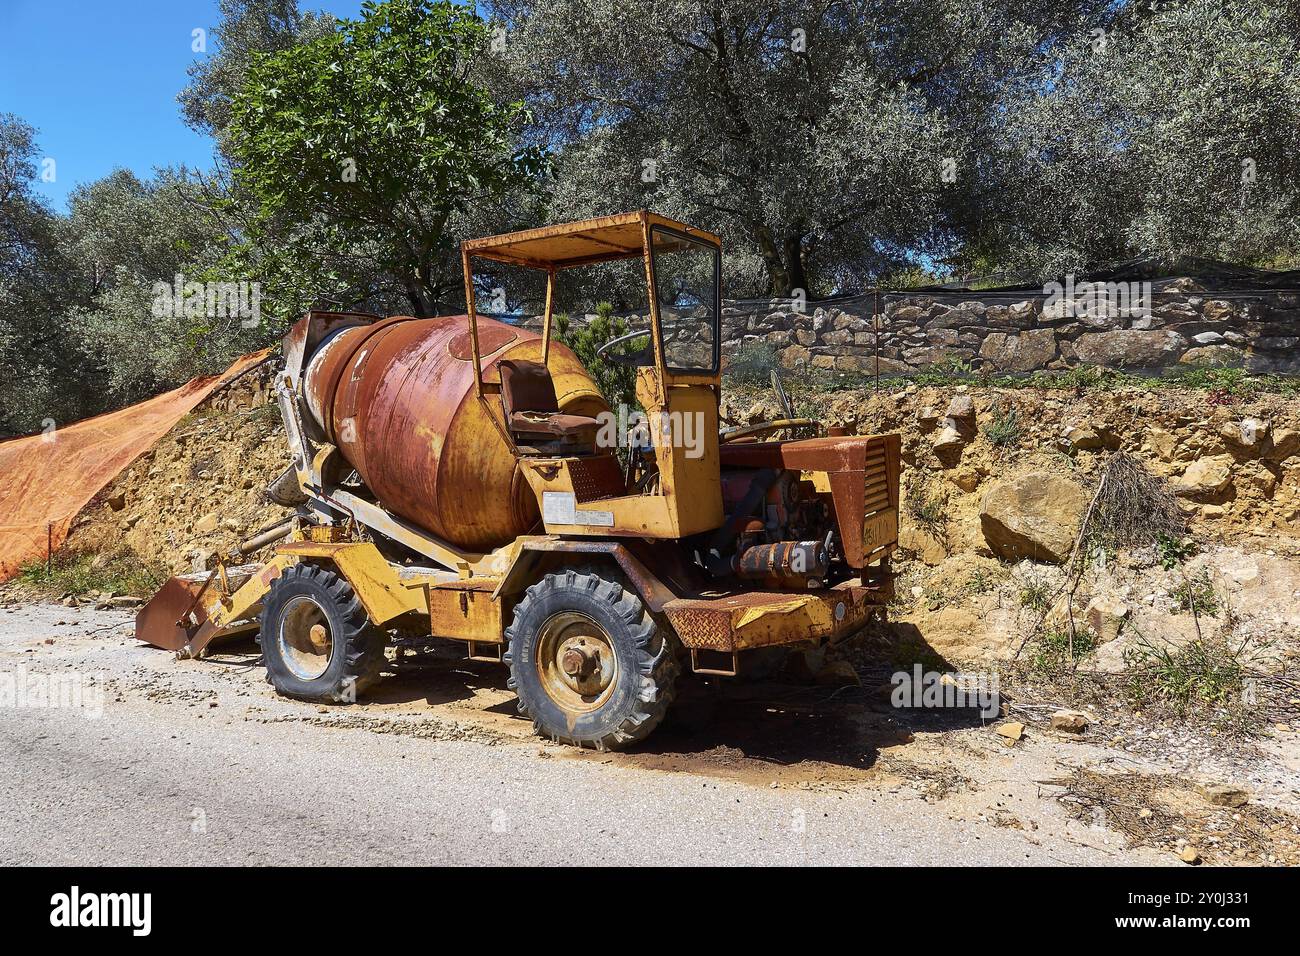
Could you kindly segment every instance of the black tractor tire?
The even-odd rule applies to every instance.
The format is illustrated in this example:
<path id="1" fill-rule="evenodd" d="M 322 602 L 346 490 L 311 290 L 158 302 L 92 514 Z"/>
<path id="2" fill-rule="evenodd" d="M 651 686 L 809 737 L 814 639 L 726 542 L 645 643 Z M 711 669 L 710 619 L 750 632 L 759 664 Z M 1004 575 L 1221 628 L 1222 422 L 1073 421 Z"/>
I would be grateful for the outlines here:
<path id="1" fill-rule="evenodd" d="M 519 712 L 532 719 L 535 733 L 563 743 L 600 750 L 622 749 L 644 740 L 661 723 L 675 695 L 678 668 L 674 652 L 675 638 L 658 625 L 637 594 L 607 570 L 592 568 L 555 571 L 528 588 L 505 632 L 508 647 L 503 659 L 510 667 L 509 687 L 517 693 Z M 565 633 L 579 633 L 567 641 L 587 645 L 583 630 L 593 635 L 593 670 L 604 664 L 612 671 L 600 692 L 583 696 L 584 686 L 566 686 L 554 642 Z M 554 638 L 551 633 L 565 621 L 571 622 Z M 600 673 L 590 679 L 601 681 Z"/>
<path id="2" fill-rule="evenodd" d="M 305 563 L 292 566 L 271 584 L 262 609 L 260 641 L 269 683 L 283 696 L 325 703 L 353 703 L 359 694 L 378 680 L 385 660 L 386 632 L 372 625 L 356 593 L 346 579 L 332 569 Z M 313 625 L 323 628 L 327 647 L 310 642 Z"/>

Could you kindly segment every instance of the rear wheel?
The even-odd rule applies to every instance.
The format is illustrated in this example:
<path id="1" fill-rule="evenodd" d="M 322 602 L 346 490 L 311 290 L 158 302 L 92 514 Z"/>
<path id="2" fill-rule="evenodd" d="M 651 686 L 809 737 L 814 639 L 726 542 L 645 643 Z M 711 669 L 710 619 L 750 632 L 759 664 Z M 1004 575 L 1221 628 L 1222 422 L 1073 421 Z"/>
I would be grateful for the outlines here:
<path id="1" fill-rule="evenodd" d="M 384 660 L 385 633 L 371 624 L 362 605 L 349 583 L 334 570 L 300 563 L 286 570 L 271 586 L 262 610 L 260 639 L 269 682 L 283 695 L 308 700 L 338 703 L 354 703 L 358 694 L 378 679 Z"/>
<path id="2" fill-rule="evenodd" d="M 669 635 L 660 629 L 637 595 L 604 571 L 588 569 L 553 572 L 527 590 L 506 631 L 508 646 L 505 659 L 511 670 L 510 686 L 518 695 L 520 712 L 532 718 L 536 733 L 564 742 L 604 750 L 625 747 L 645 739 L 662 720 L 674 695 L 677 672 Z"/>

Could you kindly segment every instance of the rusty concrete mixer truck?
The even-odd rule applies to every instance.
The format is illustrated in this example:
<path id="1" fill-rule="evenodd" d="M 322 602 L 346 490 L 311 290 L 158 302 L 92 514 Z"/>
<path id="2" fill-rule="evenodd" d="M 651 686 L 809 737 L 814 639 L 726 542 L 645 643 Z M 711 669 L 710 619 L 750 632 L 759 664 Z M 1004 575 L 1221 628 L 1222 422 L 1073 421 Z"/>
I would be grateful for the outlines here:
<path id="1" fill-rule="evenodd" d="M 209 572 L 173 578 L 137 615 L 137 637 L 183 656 L 202 656 L 218 639 L 257 631 L 269 682 L 283 695 L 320 702 L 349 703 L 380 678 L 393 633 L 462 641 L 469 657 L 506 664 L 522 712 L 541 735 L 580 746 L 615 749 L 645 739 L 666 715 L 680 672 L 733 677 L 764 649 L 817 645 L 860 628 L 893 593 L 889 559 L 897 540 L 900 444 L 898 435 L 786 438 L 799 422 L 785 420 L 719 432 L 721 244 L 717 236 L 645 211 L 467 241 L 461 246 L 468 315 L 426 319 L 311 312 L 285 336 L 277 392 L 293 463 L 268 494 L 296 510 L 291 518 L 244 543 L 231 556 L 275 546 L 265 565 L 219 563 Z M 648 303 L 646 327 L 604 343 L 602 359 L 633 368 L 642 427 L 623 437 L 593 380 L 573 352 L 555 340 L 551 313 L 557 276 L 565 270 L 625 259 L 642 261 Z M 547 284 L 541 334 L 477 315 L 475 265 L 537 269 Z"/>

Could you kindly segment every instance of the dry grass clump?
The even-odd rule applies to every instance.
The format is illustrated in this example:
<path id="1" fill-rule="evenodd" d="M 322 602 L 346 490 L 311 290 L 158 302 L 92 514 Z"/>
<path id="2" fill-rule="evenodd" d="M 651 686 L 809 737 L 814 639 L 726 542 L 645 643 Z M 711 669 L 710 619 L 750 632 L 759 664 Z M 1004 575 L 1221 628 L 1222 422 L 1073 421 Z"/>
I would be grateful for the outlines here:
<path id="1" fill-rule="evenodd" d="M 1111 454 L 1104 470 L 1085 527 L 1080 531 L 1090 541 L 1110 552 L 1126 549 L 1159 548 L 1164 541 L 1181 539 L 1187 529 L 1186 521 L 1173 494 L 1163 482 L 1152 474 L 1135 457 L 1123 452 Z"/>

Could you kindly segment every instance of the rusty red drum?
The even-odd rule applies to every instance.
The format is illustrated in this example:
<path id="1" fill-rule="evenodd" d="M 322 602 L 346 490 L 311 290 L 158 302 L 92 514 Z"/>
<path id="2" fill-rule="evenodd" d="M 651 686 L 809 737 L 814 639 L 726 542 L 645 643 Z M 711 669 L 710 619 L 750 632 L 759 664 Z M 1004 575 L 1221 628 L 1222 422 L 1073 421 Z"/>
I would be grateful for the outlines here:
<path id="1" fill-rule="evenodd" d="M 540 361 L 542 336 L 522 328 L 481 317 L 477 323 L 485 389 L 482 398 L 476 392 L 467 316 L 428 318 L 397 317 L 348 327 L 329 335 L 310 358 L 303 374 L 303 396 L 314 424 L 324 439 L 335 444 L 384 508 L 433 535 L 463 549 L 486 552 L 530 531 L 539 521 L 536 501 L 519 469 L 504 423 L 497 364 L 504 359 Z M 552 343 L 548 364 L 562 411 L 592 416 L 608 407 L 578 358 L 563 345 Z"/>

